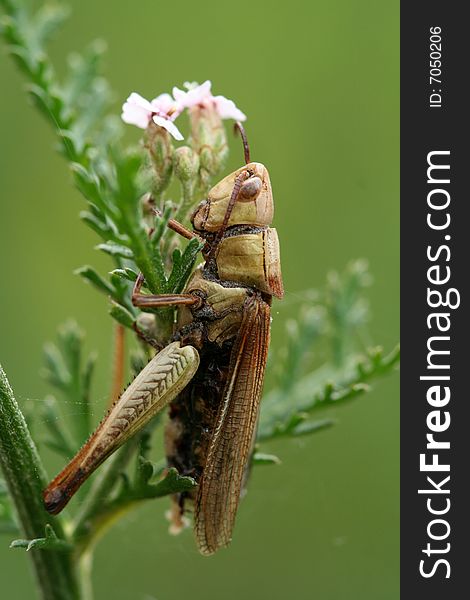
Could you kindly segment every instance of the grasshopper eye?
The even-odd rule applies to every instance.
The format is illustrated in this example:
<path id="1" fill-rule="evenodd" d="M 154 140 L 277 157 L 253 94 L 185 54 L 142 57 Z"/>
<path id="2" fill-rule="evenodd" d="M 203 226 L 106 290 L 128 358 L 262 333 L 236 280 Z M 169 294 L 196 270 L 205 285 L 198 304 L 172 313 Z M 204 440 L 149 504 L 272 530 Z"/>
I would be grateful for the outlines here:
<path id="1" fill-rule="evenodd" d="M 240 190 L 238 198 L 239 201 L 249 201 L 254 200 L 258 196 L 261 191 L 262 187 L 262 180 L 258 177 L 252 177 L 244 182 Z"/>

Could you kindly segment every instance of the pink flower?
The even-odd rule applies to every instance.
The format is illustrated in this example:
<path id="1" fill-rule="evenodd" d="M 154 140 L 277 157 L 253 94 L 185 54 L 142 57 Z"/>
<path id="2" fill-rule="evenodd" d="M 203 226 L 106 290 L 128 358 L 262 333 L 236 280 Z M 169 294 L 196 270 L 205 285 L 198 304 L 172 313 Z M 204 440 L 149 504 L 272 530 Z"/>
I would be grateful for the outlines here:
<path id="1" fill-rule="evenodd" d="M 184 107 L 177 102 L 168 94 L 162 94 L 154 99 L 150 102 L 137 93 L 133 92 L 124 104 L 122 108 L 122 120 L 126 123 L 135 125 L 142 129 L 146 129 L 151 120 L 157 125 L 163 128 L 171 134 L 176 140 L 180 140 L 184 139 L 181 133 L 173 122 L 181 112 Z"/>
<path id="2" fill-rule="evenodd" d="M 228 99 L 223 96 L 219 95 L 212 98 L 215 105 L 217 111 L 222 119 L 233 119 L 237 121 L 245 121 L 247 117 L 235 104 L 232 100 Z"/>
<path id="3" fill-rule="evenodd" d="M 186 91 L 173 87 L 173 95 L 176 102 L 185 108 L 190 108 L 196 106 L 200 106 L 208 108 L 213 107 L 222 119 L 234 119 L 240 121 L 246 120 L 246 115 L 238 109 L 233 101 L 228 99 L 223 96 L 213 96 L 211 90 L 211 81 L 207 80 L 202 85 L 185 83 Z"/>
<path id="4" fill-rule="evenodd" d="M 211 82 L 208 80 L 199 86 L 197 83 L 191 83 L 185 82 L 184 87 L 186 87 L 187 91 L 181 90 L 175 86 L 173 89 L 173 95 L 176 101 L 180 103 L 184 108 L 188 108 L 199 105 L 204 105 L 212 96 L 211 91 Z"/>
<path id="5" fill-rule="evenodd" d="M 150 102 L 137 93 L 133 92 L 127 99 L 122 108 L 122 113 L 121 118 L 125 123 L 135 125 L 142 129 L 146 129 L 152 117 L 152 106 Z"/>

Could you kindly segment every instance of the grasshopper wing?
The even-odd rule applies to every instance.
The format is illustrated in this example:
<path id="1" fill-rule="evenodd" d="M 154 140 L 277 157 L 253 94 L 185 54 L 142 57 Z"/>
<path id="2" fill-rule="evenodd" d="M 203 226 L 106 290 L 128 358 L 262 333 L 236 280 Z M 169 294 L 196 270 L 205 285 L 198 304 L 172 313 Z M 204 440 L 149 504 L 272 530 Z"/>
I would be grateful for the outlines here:
<path id="1" fill-rule="evenodd" d="M 249 298 L 245 303 L 243 320 L 232 350 L 228 375 L 198 492 L 195 514 L 195 532 L 200 553 L 209 555 L 230 542 L 245 472 L 250 457 L 258 416 L 270 335 L 270 306 L 256 295 Z"/>

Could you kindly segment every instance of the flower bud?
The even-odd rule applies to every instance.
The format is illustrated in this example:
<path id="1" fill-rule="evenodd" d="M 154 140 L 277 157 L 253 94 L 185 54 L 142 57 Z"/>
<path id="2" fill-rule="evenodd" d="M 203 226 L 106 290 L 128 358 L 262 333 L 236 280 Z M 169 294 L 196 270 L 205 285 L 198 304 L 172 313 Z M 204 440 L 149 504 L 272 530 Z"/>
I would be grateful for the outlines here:
<path id="1" fill-rule="evenodd" d="M 152 183 L 152 192 L 158 198 L 170 183 L 173 166 L 173 156 L 174 150 L 169 133 L 166 130 L 151 123 L 147 130 L 147 139 L 145 145 L 148 151 L 150 160 L 150 166 L 153 172 Z"/>
<path id="2" fill-rule="evenodd" d="M 173 163 L 175 175 L 181 182 L 184 185 L 195 181 L 198 175 L 200 163 L 198 154 L 187 146 L 182 146 L 175 150 L 173 158 Z"/>
<path id="3" fill-rule="evenodd" d="M 227 143 L 225 131 L 222 120 L 215 107 L 207 106 L 196 106 L 190 109 L 190 119 L 193 145 L 200 156 L 200 164 L 202 168 L 209 172 L 210 175 L 215 175 L 222 167 L 227 155 Z"/>

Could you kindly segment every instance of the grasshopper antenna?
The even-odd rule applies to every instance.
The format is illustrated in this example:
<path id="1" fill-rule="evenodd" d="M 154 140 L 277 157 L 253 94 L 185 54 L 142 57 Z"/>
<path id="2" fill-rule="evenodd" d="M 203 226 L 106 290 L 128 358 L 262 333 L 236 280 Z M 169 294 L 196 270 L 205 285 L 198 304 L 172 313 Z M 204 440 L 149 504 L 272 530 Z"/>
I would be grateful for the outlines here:
<path id="1" fill-rule="evenodd" d="M 234 125 L 234 135 L 240 134 L 243 143 L 245 163 L 248 164 L 251 162 L 250 157 L 250 149 L 245 130 L 240 121 L 236 121 Z"/>
<path id="2" fill-rule="evenodd" d="M 226 229 L 234 206 L 238 198 L 242 184 L 247 179 L 253 175 L 249 170 L 243 170 L 236 178 L 230 199 L 226 211 L 222 225 L 217 234 L 213 242 L 208 256 L 208 260 L 213 259 L 218 246 Z M 250 157 L 250 150 L 248 141 L 245 130 L 241 122 L 236 121 L 234 125 L 234 134 L 240 134 L 243 144 L 245 163 L 248 164 L 251 162 Z"/>

